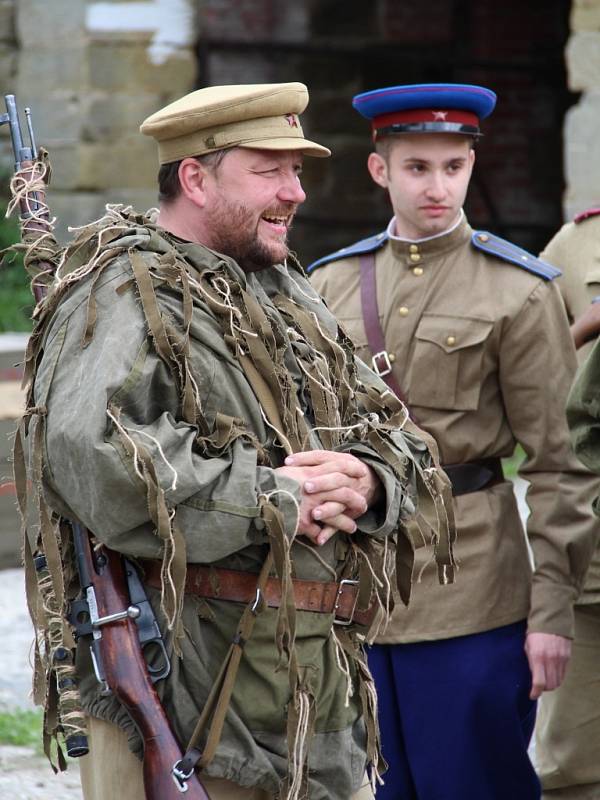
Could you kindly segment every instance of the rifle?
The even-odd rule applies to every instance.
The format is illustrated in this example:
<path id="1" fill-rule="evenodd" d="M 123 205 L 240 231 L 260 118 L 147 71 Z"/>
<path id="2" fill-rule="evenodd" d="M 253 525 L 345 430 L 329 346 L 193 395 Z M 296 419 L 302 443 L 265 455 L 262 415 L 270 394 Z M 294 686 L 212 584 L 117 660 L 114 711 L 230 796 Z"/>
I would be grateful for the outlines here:
<path id="1" fill-rule="evenodd" d="M 197 775 L 183 773 L 179 768 L 182 752 L 168 721 L 153 684 L 168 674 L 169 664 L 157 624 L 133 565 L 117 553 L 103 546 L 92 550 L 88 531 L 77 523 L 71 523 L 81 585 L 87 599 L 72 605 L 72 616 L 82 625 L 81 633 L 93 633 L 92 658 L 97 678 L 109 693 L 113 692 L 128 711 L 142 736 L 144 743 L 143 774 L 147 800 L 173 800 L 186 791 L 190 800 L 210 800 Z M 144 657 L 140 637 L 144 645 L 159 645 L 164 666 L 149 667 Z M 147 635 L 143 633 L 143 627 L 150 627 Z M 137 625 L 142 629 L 142 636 L 138 636 Z"/>
<path id="2" fill-rule="evenodd" d="M 18 111 L 14 95 L 9 94 L 5 96 L 6 113 L 0 116 L 0 125 L 9 124 L 14 157 L 14 175 L 10 185 L 12 197 L 6 213 L 7 217 L 18 206 L 20 210 L 21 239 L 31 244 L 20 246 L 26 251 L 25 262 L 33 276 L 31 287 L 38 307 L 46 294 L 46 285 L 54 270 L 52 256 L 58 247 L 52 233 L 53 225 L 45 200 L 45 187 L 49 178 L 49 166 L 44 153 L 38 154 L 34 138 L 30 108 L 25 108 L 30 143 L 26 146 L 21 130 Z M 25 549 L 26 569 L 30 558 L 33 563 L 37 588 L 41 602 L 42 614 L 45 618 L 44 644 L 47 682 L 55 679 L 58 707 L 51 709 L 53 693 L 48 692 L 44 722 L 44 748 L 51 762 L 49 736 L 47 728 L 48 715 L 53 718 L 55 711 L 59 720 L 55 723 L 64 736 L 67 754 L 72 757 L 79 757 L 88 753 L 85 716 L 80 701 L 72 645 L 72 638 L 66 634 L 63 618 L 63 594 L 56 586 L 45 555 L 41 548 L 32 554 L 28 545 Z M 61 769 L 66 769 L 66 763 L 58 746 L 58 761 Z M 36 628 L 36 613 L 30 604 L 30 612 Z M 36 254 L 31 252 L 35 244 L 39 245 Z M 36 657 L 40 655 L 36 643 Z M 25 509 L 20 508 L 23 517 Z"/>
<path id="3" fill-rule="evenodd" d="M 77 636 L 92 634 L 92 662 L 104 693 L 113 693 L 127 709 L 142 736 L 144 744 L 143 770 L 145 792 L 148 800 L 176 800 L 184 792 L 191 800 L 211 800 L 194 771 L 184 772 L 181 768 L 182 752 L 158 697 L 154 682 L 167 676 L 170 666 L 157 623 L 133 565 L 117 553 L 103 546 L 93 551 L 90 542 L 90 533 L 79 523 L 70 523 L 83 598 L 72 602 L 68 616 Z M 11 184 L 13 201 L 8 213 L 18 205 L 21 211 L 20 217 L 22 236 L 29 239 L 28 255 L 42 281 L 33 280 L 32 288 L 39 306 L 47 291 L 46 285 L 54 270 L 54 260 L 44 260 L 43 253 L 55 253 L 55 243 L 44 192 L 49 173 L 49 163 L 37 154 L 29 109 L 25 109 L 30 140 L 30 146 L 24 144 L 14 95 L 5 95 L 7 113 L 0 116 L 0 125 L 9 123 L 15 160 L 15 175 Z M 57 606 L 44 554 L 39 550 L 34 559 L 39 573 L 45 576 L 45 591 L 51 594 L 50 600 Z M 61 643 L 55 643 L 50 660 L 66 662 L 74 674 L 71 652 Z M 67 742 L 67 752 L 78 757 L 88 752 L 87 743 L 82 730 L 78 730 L 71 750 Z M 163 666 L 148 667 L 143 648 L 148 646 L 158 647 Z M 68 685 L 71 692 L 76 681 L 69 676 Z M 40 254 L 35 253 L 35 243 L 40 243 Z M 58 685 L 60 699 L 61 680 Z"/>
<path id="4" fill-rule="evenodd" d="M 0 125 L 9 124 L 14 157 L 14 174 L 10 187 L 13 198 L 6 212 L 7 218 L 18 205 L 19 207 L 22 240 L 37 245 L 38 253 L 34 255 L 27 251 L 26 260 L 30 262 L 28 269 L 33 273 L 32 290 L 37 304 L 42 301 L 47 291 L 46 285 L 55 268 L 52 257 L 58 247 L 52 233 L 54 222 L 50 217 L 45 198 L 45 188 L 50 178 L 50 169 L 46 151 L 37 151 L 33 130 L 30 108 L 26 107 L 24 111 L 26 117 L 30 143 L 26 145 L 23 138 L 15 96 L 8 93 L 5 97 L 6 114 L 0 115 Z"/>

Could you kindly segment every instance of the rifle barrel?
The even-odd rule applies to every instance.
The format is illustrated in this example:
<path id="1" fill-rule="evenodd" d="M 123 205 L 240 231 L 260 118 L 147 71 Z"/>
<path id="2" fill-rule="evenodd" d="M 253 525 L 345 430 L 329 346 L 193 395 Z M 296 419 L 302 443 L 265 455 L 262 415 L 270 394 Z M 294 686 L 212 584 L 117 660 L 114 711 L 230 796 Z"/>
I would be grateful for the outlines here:
<path id="1" fill-rule="evenodd" d="M 20 171 L 22 162 L 32 160 L 33 156 L 31 147 L 25 146 L 23 141 L 16 102 L 15 95 L 8 93 L 5 97 L 5 103 L 7 111 L 7 121 L 9 125 L 15 160 L 15 172 Z"/>

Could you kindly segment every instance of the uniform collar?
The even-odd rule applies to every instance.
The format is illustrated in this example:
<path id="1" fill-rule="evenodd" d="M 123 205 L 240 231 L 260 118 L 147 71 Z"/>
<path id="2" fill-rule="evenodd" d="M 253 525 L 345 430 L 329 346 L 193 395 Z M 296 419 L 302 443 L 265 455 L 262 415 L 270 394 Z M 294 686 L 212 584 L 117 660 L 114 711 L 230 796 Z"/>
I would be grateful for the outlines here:
<path id="1" fill-rule="evenodd" d="M 395 216 L 391 220 L 387 229 L 390 245 L 395 258 L 408 267 L 413 268 L 455 249 L 469 240 L 472 232 L 471 228 L 462 209 L 459 218 L 455 224 L 448 230 L 430 237 L 414 240 L 403 239 L 393 233 L 395 226 Z"/>

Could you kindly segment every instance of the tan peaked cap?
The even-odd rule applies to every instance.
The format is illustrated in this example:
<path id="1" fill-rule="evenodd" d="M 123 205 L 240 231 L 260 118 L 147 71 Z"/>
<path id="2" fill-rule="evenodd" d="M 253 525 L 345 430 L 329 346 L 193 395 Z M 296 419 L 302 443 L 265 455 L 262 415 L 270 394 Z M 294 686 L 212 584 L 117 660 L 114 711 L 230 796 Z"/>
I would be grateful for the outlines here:
<path id="1" fill-rule="evenodd" d="M 321 157 L 330 156 L 330 150 L 304 138 L 298 116 L 308 105 L 308 91 L 304 83 L 291 83 L 217 86 L 204 88 L 186 95 L 149 116 L 140 127 L 141 133 L 152 137 L 158 141 L 160 163 L 165 164 L 185 158 L 236 146 L 260 149 L 285 150 L 300 150 L 307 155 Z"/>

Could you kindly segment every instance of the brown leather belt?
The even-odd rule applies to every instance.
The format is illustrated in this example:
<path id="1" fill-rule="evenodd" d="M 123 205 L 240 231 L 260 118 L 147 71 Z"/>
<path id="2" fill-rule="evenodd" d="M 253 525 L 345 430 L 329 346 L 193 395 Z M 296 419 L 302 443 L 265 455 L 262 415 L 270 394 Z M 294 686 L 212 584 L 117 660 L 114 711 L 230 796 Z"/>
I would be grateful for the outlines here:
<path id="1" fill-rule="evenodd" d="M 442 465 L 452 484 L 452 496 L 457 496 L 483 490 L 503 481 L 504 477 L 501 460 L 497 458 L 486 458 L 460 464 Z"/>
<path id="2" fill-rule="evenodd" d="M 377 604 L 374 600 L 366 610 L 357 609 L 358 591 L 358 581 L 342 580 L 338 582 L 323 582 L 292 579 L 296 609 L 334 615 L 334 623 L 342 625 L 358 624 L 362 626 L 370 626 L 377 610 Z M 206 598 L 247 604 L 255 600 L 258 604 L 260 599 L 257 595 L 257 574 L 253 573 L 206 566 L 191 563 L 187 565 L 185 592 Z M 263 594 L 263 599 L 269 607 L 279 607 L 281 603 L 281 583 L 276 577 L 268 577 Z M 161 589 L 161 566 L 159 561 L 143 560 L 141 564 L 145 574 L 145 582 L 157 589 Z"/>

